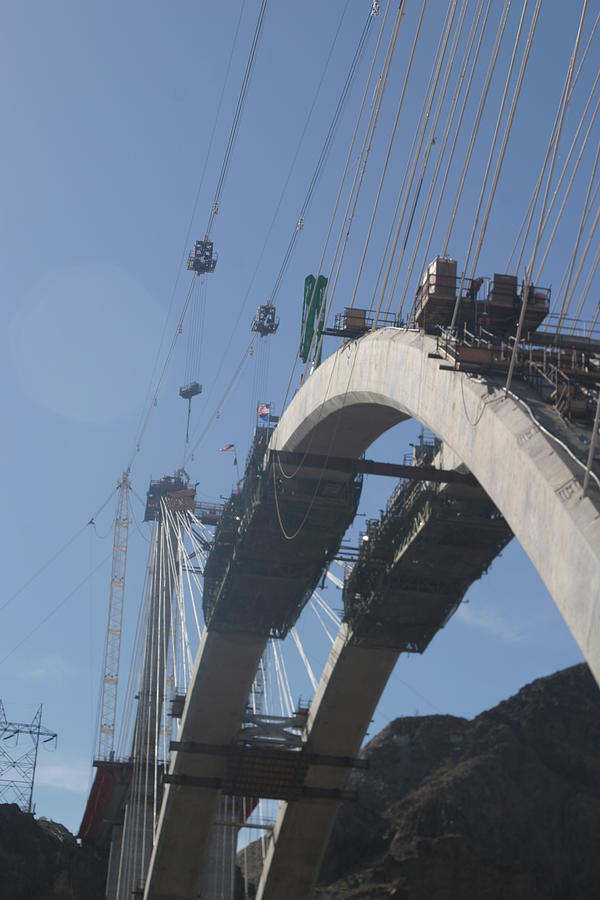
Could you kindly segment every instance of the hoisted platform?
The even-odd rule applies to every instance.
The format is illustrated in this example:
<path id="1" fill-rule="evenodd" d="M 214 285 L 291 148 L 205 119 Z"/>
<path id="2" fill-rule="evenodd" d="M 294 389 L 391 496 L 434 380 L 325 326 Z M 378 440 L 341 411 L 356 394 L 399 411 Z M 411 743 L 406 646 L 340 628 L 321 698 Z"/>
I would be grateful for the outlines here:
<path id="1" fill-rule="evenodd" d="M 181 386 L 179 390 L 179 395 L 182 399 L 190 401 L 194 397 L 202 393 L 202 385 L 196 381 Z"/>
<path id="2" fill-rule="evenodd" d="M 251 323 L 251 331 L 257 333 L 262 337 L 276 333 L 279 326 L 279 317 L 276 316 L 276 306 L 267 303 L 258 307 L 256 314 Z"/>
<path id="3" fill-rule="evenodd" d="M 199 275 L 214 272 L 217 261 L 217 257 L 214 253 L 212 241 L 206 239 L 202 241 L 200 240 L 195 241 L 193 252 L 189 255 L 188 260 L 187 268 Z"/>

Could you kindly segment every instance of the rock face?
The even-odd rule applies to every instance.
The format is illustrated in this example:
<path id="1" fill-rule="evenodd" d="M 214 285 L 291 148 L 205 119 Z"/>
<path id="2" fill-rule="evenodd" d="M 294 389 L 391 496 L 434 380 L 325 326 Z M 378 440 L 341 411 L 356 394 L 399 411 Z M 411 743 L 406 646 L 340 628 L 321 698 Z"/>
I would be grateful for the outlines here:
<path id="1" fill-rule="evenodd" d="M 103 900 L 106 871 L 106 859 L 87 848 L 81 848 L 69 831 L 60 824 L 22 812 L 16 804 L 0 804 L 0 897 L 4 900 Z"/>
<path id="2" fill-rule="evenodd" d="M 326 855 L 316 896 L 321 900 L 371 900 L 392 897 L 396 900 L 463 900 L 582 900 L 600 896 L 600 855 L 596 849 L 600 827 L 600 692 L 587 667 L 581 664 L 532 683 L 515 696 L 470 721 L 449 716 L 396 719 L 367 745 L 363 752 L 370 760 L 370 770 L 353 775 L 349 786 L 358 790 L 359 802 L 342 805 Z"/>
<path id="3" fill-rule="evenodd" d="M 445 715 L 396 719 L 367 745 L 362 753 L 371 761 L 368 771 L 355 770 L 349 786 L 358 790 L 359 802 L 342 805 L 329 845 L 316 894 L 318 900 L 524 900 L 589 900 L 600 896 L 600 855 L 596 849 L 600 830 L 600 692 L 586 666 L 576 666 L 527 685 L 517 695 L 470 721 Z M 15 805 L 0 805 L 0 900 L 103 900 L 106 860 L 78 844 L 63 826 L 22 813 Z M 257 867 L 251 856 L 248 867 L 251 880 L 256 881 Z M 238 897 L 245 896 L 240 883 Z"/>

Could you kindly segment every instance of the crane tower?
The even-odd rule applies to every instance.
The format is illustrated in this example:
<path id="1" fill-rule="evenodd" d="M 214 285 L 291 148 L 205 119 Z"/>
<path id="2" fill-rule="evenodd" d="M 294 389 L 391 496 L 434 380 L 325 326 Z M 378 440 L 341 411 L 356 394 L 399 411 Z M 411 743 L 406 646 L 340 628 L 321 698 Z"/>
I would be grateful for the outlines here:
<path id="1" fill-rule="evenodd" d="M 113 759 L 114 751 L 114 744 L 122 623 L 129 521 L 129 493 L 130 489 L 129 470 L 127 468 L 118 484 L 118 499 L 115 519 L 111 575 L 109 593 L 108 616 L 105 644 L 98 745 L 98 759 L 103 760 Z"/>

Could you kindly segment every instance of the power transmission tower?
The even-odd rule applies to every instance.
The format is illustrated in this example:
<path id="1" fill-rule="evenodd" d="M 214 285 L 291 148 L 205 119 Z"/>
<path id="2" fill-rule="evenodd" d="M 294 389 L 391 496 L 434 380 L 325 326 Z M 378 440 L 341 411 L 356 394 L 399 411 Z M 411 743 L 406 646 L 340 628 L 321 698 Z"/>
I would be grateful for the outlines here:
<path id="1" fill-rule="evenodd" d="M 109 592 L 108 617 L 105 644 L 98 744 L 98 759 L 106 760 L 113 759 L 121 640 L 129 521 L 129 493 L 130 489 L 129 470 L 127 468 L 118 484 L 118 499 L 115 519 L 110 587 Z"/>
<path id="2" fill-rule="evenodd" d="M 31 723 L 8 722 L 1 699 L 0 702 L 0 803 L 16 802 L 23 812 L 33 812 L 33 789 L 40 741 L 46 744 L 53 742 L 56 746 L 57 734 L 42 727 L 42 704 L 38 709 Z"/>

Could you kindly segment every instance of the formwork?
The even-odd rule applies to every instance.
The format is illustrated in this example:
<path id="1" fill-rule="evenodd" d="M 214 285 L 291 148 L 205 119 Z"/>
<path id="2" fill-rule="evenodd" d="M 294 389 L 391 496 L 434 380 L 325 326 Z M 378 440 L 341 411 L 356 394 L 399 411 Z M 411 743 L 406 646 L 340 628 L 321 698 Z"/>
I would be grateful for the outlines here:
<path id="1" fill-rule="evenodd" d="M 345 531 L 355 516 L 362 484 L 361 475 L 353 475 L 341 480 L 338 474 L 299 468 L 285 474 L 277 461 L 264 462 L 271 429 L 258 428 L 246 467 L 243 488 L 232 506 L 238 513 L 230 520 L 231 528 L 226 534 L 221 521 L 215 535 L 215 546 L 207 562 L 204 575 L 204 616 L 209 628 L 284 637 L 294 623 L 317 584 L 323 570 L 335 556 Z"/>
<path id="2" fill-rule="evenodd" d="M 442 485 L 425 482 L 401 482 L 379 519 L 370 521 L 358 558 L 344 585 L 344 618 L 352 627 L 354 641 L 371 646 L 386 646 L 409 652 L 423 652 L 434 636 L 456 609 L 470 585 L 485 573 L 493 560 L 513 536 L 510 528 L 491 500 L 480 487 L 452 484 Z"/>

